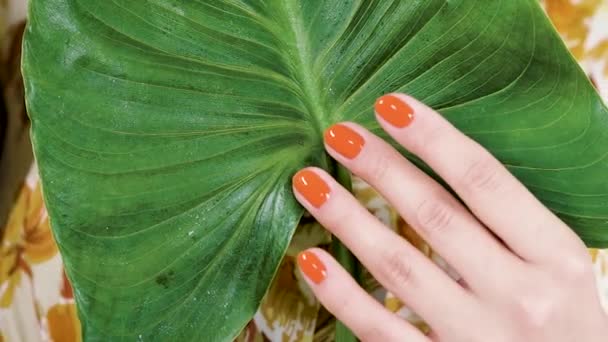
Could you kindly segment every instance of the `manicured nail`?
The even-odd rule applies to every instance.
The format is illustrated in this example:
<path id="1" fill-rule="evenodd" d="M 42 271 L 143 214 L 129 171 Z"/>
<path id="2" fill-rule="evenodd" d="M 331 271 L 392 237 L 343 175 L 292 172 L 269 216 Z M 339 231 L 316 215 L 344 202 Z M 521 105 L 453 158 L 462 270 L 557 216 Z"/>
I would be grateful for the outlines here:
<path id="1" fill-rule="evenodd" d="M 293 178 L 293 183 L 296 190 L 311 204 L 316 208 L 320 208 L 327 200 L 330 194 L 330 188 L 324 180 L 314 172 L 306 169 L 298 172 Z"/>
<path id="2" fill-rule="evenodd" d="M 375 110 L 379 116 L 390 124 L 398 128 L 404 128 L 411 124 L 414 118 L 414 111 L 409 105 L 399 98 L 393 95 L 386 95 L 381 97 L 376 101 Z"/>
<path id="3" fill-rule="evenodd" d="M 317 256 L 313 253 L 308 251 L 304 251 L 299 254 L 297 259 L 299 267 L 303 274 L 316 284 L 320 284 L 324 280 L 326 279 L 327 275 L 326 267 Z"/>
<path id="4" fill-rule="evenodd" d="M 325 131 L 325 141 L 330 147 L 348 159 L 354 159 L 361 151 L 365 143 L 363 137 L 352 129 L 345 125 L 339 124 L 335 124 Z"/>

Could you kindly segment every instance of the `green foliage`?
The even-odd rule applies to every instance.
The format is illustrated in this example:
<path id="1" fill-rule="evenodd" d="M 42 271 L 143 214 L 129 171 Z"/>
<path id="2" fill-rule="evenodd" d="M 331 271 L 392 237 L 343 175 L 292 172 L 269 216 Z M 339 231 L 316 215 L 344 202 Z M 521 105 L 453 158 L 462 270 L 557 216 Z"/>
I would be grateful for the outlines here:
<path id="1" fill-rule="evenodd" d="M 608 245 L 608 113 L 604 106 L 534 0 L 266 0 L 31 0 L 23 63 L 36 153 L 54 233 L 72 281 L 87 341 L 169 340 L 174 341 L 227 341 L 237 334 L 254 313 L 288 245 L 302 212 L 291 195 L 290 176 L 303 165 L 331 166 L 322 146 L 322 130 L 333 123 L 345 120 L 357 121 L 382 135 L 371 111 L 376 96 L 393 91 L 407 92 L 434 107 L 466 133 L 487 147 L 552 210 L 568 223 L 592 246 Z"/>

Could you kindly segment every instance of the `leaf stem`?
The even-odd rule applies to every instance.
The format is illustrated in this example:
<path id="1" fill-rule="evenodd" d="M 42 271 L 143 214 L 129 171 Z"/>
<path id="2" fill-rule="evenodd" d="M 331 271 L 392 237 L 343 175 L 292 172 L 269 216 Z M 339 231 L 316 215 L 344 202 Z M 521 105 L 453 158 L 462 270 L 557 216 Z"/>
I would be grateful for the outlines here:
<path id="1" fill-rule="evenodd" d="M 353 276 L 357 283 L 360 283 L 359 275 L 360 275 L 358 262 L 356 258 L 338 238 L 334 236 L 332 240 L 331 250 L 333 255 L 336 259 L 344 268 L 347 272 Z M 335 342 L 356 342 L 357 339 L 348 327 L 347 327 L 341 322 L 337 320 L 335 331 Z M 352 181 L 349 171 L 341 165 L 335 163 L 336 177 L 337 181 L 349 191 L 352 192 Z"/>

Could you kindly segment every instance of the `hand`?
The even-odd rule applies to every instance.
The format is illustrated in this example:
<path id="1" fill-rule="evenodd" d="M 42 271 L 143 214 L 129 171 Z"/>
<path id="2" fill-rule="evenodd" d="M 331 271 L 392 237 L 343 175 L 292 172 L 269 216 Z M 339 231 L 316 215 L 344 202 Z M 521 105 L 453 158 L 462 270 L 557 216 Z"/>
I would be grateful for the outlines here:
<path id="1" fill-rule="evenodd" d="M 335 125 L 325 133 L 326 149 L 336 160 L 377 189 L 416 230 L 463 278 L 463 283 L 456 282 L 405 240 L 386 227 L 358 203 L 356 199 L 325 172 L 316 168 L 307 168 L 294 175 L 293 186 L 297 199 L 322 224 L 343 242 L 384 286 L 402 300 L 431 326 L 432 332 L 425 336 L 410 324 L 388 311 L 365 292 L 329 254 L 319 249 L 306 250 L 298 258 L 298 264 L 315 294 L 324 306 L 364 341 L 608 341 L 608 320 L 600 304 L 589 254 L 582 242 L 569 228 L 546 208 L 484 148 L 460 132 L 439 114 L 408 96 L 394 93 L 380 98 L 376 104 L 376 116 L 382 127 L 401 145 L 424 161 L 458 194 L 464 205 L 436 182 L 403 157 L 387 143 L 360 126 L 349 122 Z"/>

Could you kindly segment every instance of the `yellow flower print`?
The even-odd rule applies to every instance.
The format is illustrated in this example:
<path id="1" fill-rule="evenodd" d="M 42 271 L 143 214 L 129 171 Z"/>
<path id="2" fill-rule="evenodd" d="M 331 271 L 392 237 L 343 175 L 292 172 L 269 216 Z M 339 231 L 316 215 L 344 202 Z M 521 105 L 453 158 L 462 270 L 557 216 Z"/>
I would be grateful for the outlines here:
<path id="1" fill-rule="evenodd" d="M 599 12 L 608 10 L 608 6 L 601 0 L 545 0 L 544 2 L 547 13 L 553 23 L 564 39 L 569 48 L 578 61 L 584 61 L 588 59 L 597 61 L 602 60 L 608 60 L 608 39 L 601 40 L 595 44 L 590 46 L 588 40 L 591 29 L 590 22 Z M 604 71 L 605 75 L 608 76 L 608 63 Z"/>
<path id="2" fill-rule="evenodd" d="M 18 253 L 8 253 L 6 254 L 2 253 L 0 260 L 0 308 L 6 308 L 11 305 L 15 290 L 21 281 L 21 274 L 20 270 L 25 270 L 31 277 L 31 271 L 27 264 L 22 264 L 19 259 Z"/>
<path id="3" fill-rule="evenodd" d="M 48 216 L 44 207 L 39 184 L 33 191 L 29 187 L 24 186 L 14 207 L 9 217 L 0 248 L 0 307 L 8 307 L 12 302 L 14 291 L 21 281 L 22 274 L 26 273 L 31 279 L 32 273 L 30 265 L 47 261 L 57 254 L 57 248 L 50 229 Z"/>
<path id="4" fill-rule="evenodd" d="M 294 257 L 286 256 L 280 266 L 278 272 L 261 305 L 257 316 L 256 323 L 261 323 L 260 328 L 273 340 L 301 342 L 312 341 L 316 325 L 317 317 L 319 310 L 319 304 L 300 276 L 296 269 Z"/>
<path id="5" fill-rule="evenodd" d="M 585 43 L 589 33 L 589 28 L 587 25 L 588 20 L 594 15 L 601 4 L 602 0 L 584 0 L 580 1 L 564 0 L 545 0 L 545 5 L 547 13 L 555 26 L 562 35 L 575 57 L 580 60 L 585 54 Z"/>
<path id="6" fill-rule="evenodd" d="M 256 325 L 253 321 L 250 321 L 248 325 L 244 328 L 240 335 L 236 338 L 234 342 L 267 342 L 268 340 L 262 334 L 258 329 Z"/>
<path id="7" fill-rule="evenodd" d="M 58 342 L 81 342 L 81 326 L 78 317 L 73 295 L 73 291 L 65 272 L 63 272 L 63 283 L 60 294 L 63 299 L 61 303 L 53 305 L 47 312 L 47 318 L 49 333 L 53 341 Z"/>
<path id="8" fill-rule="evenodd" d="M 56 304 L 50 308 L 47 314 L 47 318 L 50 336 L 53 341 L 62 342 L 81 342 L 81 332 L 75 305 L 74 303 L 69 303 L 67 304 Z"/>

